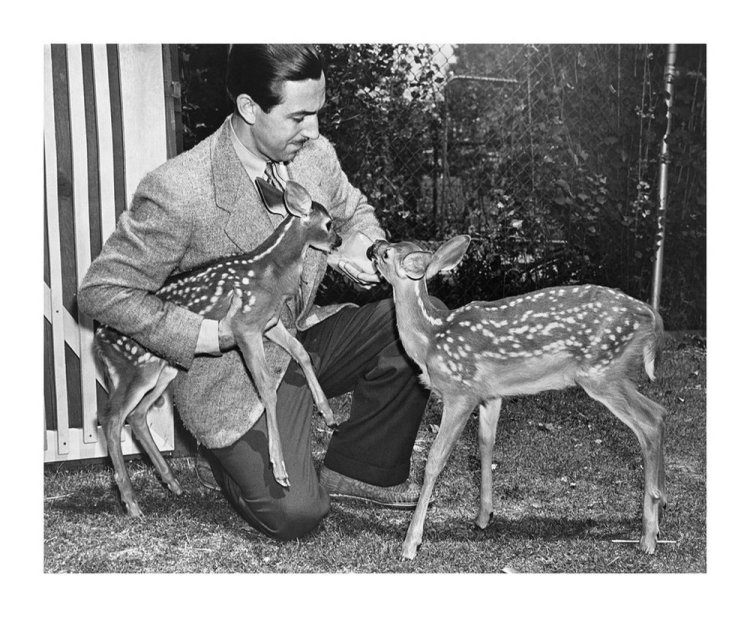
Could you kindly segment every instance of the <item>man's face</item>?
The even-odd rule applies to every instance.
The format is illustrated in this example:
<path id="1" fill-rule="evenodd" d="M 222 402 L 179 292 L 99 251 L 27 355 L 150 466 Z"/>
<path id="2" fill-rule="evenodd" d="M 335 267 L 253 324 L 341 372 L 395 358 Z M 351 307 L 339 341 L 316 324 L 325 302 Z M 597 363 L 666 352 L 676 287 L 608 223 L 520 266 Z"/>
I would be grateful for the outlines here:
<path id="1" fill-rule="evenodd" d="M 255 147 L 259 154 L 274 161 L 292 161 L 306 141 L 310 139 L 317 139 L 319 135 L 318 126 L 318 113 L 325 103 L 325 75 L 316 80 L 287 81 L 282 84 L 282 102 L 274 107 L 267 113 L 256 107 L 255 123 L 252 125 L 251 132 Z"/>

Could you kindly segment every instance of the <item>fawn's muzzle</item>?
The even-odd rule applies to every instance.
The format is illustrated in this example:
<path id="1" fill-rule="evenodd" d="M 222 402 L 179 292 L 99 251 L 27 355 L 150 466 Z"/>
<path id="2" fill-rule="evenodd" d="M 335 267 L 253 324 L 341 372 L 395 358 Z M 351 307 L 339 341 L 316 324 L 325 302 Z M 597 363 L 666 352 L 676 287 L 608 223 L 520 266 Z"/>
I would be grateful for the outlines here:
<path id="1" fill-rule="evenodd" d="M 384 240 L 377 240 L 367 249 L 366 254 L 367 258 L 372 261 L 376 258 L 378 249 L 383 245 L 388 243 Z"/>

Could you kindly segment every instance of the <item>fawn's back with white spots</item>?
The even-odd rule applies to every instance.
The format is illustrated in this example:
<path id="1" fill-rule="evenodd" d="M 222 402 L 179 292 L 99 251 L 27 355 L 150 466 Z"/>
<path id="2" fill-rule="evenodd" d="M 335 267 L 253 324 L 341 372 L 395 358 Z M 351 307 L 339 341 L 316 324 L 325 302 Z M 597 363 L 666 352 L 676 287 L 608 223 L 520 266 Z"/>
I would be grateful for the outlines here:
<path id="1" fill-rule="evenodd" d="M 653 378 L 657 348 L 653 344 L 638 345 L 637 337 L 648 337 L 655 324 L 653 311 L 645 304 L 613 289 L 590 285 L 551 288 L 494 302 L 472 302 L 452 312 L 443 318 L 434 317 L 433 332 L 435 348 L 431 355 L 431 373 L 440 372 L 439 384 L 446 379 L 459 386 L 463 385 L 482 399 L 520 394 L 531 394 L 547 389 L 555 389 L 575 385 L 580 376 L 589 372 L 602 374 L 611 366 L 633 369 L 638 362 L 644 362 L 648 375 Z M 638 358 L 633 357 L 635 350 L 640 350 L 646 354 Z M 499 365 L 504 371 L 498 375 Z"/>
<path id="2" fill-rule="evenodd" d="M 666 503 L 663 456 L 663 408 L 638 392 L 631 379 L 642 365 L 653 380 L 655 367 L 664 331 L 660 315 L 646 304 L 614 289 L 592 285 L 556 287 L 492 302 L 473 302 L 452 311 L 433 306 L 427 292 L 426 281 L 440 271 L 454 268 L 460 261 L 468 246 L 469 236 L 459 236 L 443 244 L 434 254 L 408 242 L 392 244 L 379 240 L 368 251 L 380 273 L 393 287 L 399 334 L 405 349 L 421 369 L 423 382 L 444 399 L 444 409 L 440 430 L 429 454 L 422 494 L 404 543 L 403 556 L 413 558 L 421 541 L 426 508 L 432 488 L 473 409 L 480 405 L 480 445 L 482 474 L 481 501 L 476 521 L 480 527 L 486 527 L 492 514 L 491 461 L 502 397 L 579 385 L 593 398 L 603 403 L 635 433 L 642 448 L 645 470 L 645 489 L 641 549 L 653 554 L 658 533 L 658 518 Z"/>
<path id="3" fill-rule="evenodd" d="M 304 256 L 309 246 L 328 253 L 342 243 L 325 208 L 312 200 L 304 188 L 290 180 L 283 193 L 263 180 L 256 180 L 264 203 L 271 213 L 287 216 L 268 239 L 251 252 L 217 259 L 192 270 L 170 276 L 155 294 L 161 300 L 182 306 L 206 318 L 217 320 L 226 319 L 266 410 L 269 438 L 269 451 L 275 478 L 282 485 L 289 486 L 278 434 L 275 393 L 263 350 L 263 336 L 283 347 L 302 367 L 317 406 L 329 426 L 334 426 L 333 414 L 312 369 L 309 357 L 300 344 L 286 329 L 279 317 L 286 302 L 298 294 Z M 176 368 L 130 337 L 104 324 L 96 331 L 95 344 L 109 378 L 109 404 L 107 410 L 100 410 L 100 417 L 115 470 L 115 478 L 128 514 L 138 516 L 142 515 L 125 468 L 120 445 L 120 434 L 126 418 L 165 482 L 177 495 L 182 491 L 171 470 L 154 443 L 145 419 L 152 405 L 161 403 L 169 385 L 177 374 Z"/>

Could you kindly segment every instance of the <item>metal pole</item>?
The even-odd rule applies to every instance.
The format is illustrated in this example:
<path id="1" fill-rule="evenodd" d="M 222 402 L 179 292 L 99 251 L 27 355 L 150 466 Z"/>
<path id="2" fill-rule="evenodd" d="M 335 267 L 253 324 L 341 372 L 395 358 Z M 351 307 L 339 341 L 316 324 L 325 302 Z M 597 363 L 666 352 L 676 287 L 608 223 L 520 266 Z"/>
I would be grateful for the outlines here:
<path id="1" fill-rule="evenodd" d="M 654 266 L 653 271 L 651 306 L 658 311 L 661 292 L 664 254 L 664 245 L 666 229 L 666 216 L 668 192 L 667 188 L 669 161 L 669 152 L 668 139 L 671 131 L 672 109 L 674 90 L 675 67 L 677 50 L 677 45 L 671 43 L 668 47 L 667 58 L 664 71 L 666 111 L 666 129 L 661 143 L 659 177 L 659 201 L 657 215 L 657 229 Z"/>

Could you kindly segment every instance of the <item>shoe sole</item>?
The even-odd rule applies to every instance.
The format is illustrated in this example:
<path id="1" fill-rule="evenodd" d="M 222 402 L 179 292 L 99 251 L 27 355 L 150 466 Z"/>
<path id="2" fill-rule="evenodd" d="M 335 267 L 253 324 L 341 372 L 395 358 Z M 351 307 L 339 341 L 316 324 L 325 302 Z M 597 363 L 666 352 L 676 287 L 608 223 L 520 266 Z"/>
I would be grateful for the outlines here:
<path id="1" fill-rule="evenodd" d="M 330 498 L 335 501 L 351 501 L 373 505 L 384 508 L 399 510 L 415 510 L 417 506 L 417 503 L 392 503 L 379 501 L 371 498 L 346 494 L 333 493 L 329 493 Z M 428 507 L 433 504 L 434 500 L 430 500 Z"/>
<path id="2" fill-rule="evenodd" d="M 220 492 L 221 488 L 217 485 L 212 483 L 210 483 L 204 480 L 199 476 L 198 475 L 198 480 L 201 485 L 205 488 L 212 491 L 216 492 Z"/>
<path id="3" fill-rule="evenodd" d="M 195 469 L 195 473 L 196 477 L 201 485 L 205 488 L 220 493 L 221 489 L 212 476 L 210 469 L 204 471 L 207 474 L 211 474 L 211 479 L 209 480 L 204 479 L 201 475 L 202 471 L 201 473 L 196 465 Z"/>

